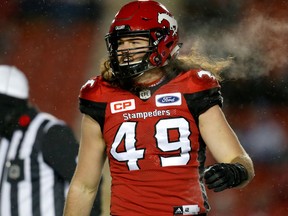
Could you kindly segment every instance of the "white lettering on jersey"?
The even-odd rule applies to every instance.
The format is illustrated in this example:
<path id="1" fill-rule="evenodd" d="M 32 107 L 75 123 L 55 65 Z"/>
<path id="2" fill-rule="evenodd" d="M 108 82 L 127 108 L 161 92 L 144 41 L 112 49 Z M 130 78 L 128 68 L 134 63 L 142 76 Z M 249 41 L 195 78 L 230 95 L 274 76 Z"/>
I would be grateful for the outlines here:
<path id="1" fill-rule="evenodd" d="M 181 93 L 177 92 L 179 93 L 172 93 L 156 95 L 155 97 L 156 103 L 157 108 L 158 107 L 171 106 L 178 106 L 182 104 L 181 95 Z"/>
<path id="2" fill-rule="evenodd" d="M 129 99 L 131 100 L 126 100 L 118 101 L 110 103 L 110 107 L 111 111 L 112 114 L 120 112 L 122 112 L 130 110 L 134 110 L 136 108 L 135 104 L 135 100 L 133 99 Z"/>
<path id="3" fill-rule="evenodd" d="M 175 118 L 171 119 L 161 119 L 156 123 L 155 127 L 155 132 L 150 134 L 151 135 L 155 134 L 154 136 L 156 140 L 155 144 L 158 146 L 154 146 L 158 148 L 163 152 L 169 152 L 170 156 L 160 156 L 160 164 L 162 167 L 173 166 L 183 166 L 188 164 L 190 160 L 190 153 L 192 150 L 191 141 L 190 143 L 189 137 L 191 133 L 189 123 L 185 118 Z M 140 170 L 139 160 L 146 160 L 145 156 L 146 152 L 145 149 L 140 149 L 137 145 L 138 140 L 136 130 L 137 132 L 137 122 L 130 121 L 132 122 L 123 122 L 118 129 L 116 134 L 113 140 L 112 146 L 110 152 L 114 159 L 120 162 L 126 163 L 129 170 Z M 179 141 L 171 141 L 169 138 L 169 129 L 178 130 L 179 137 Z M 119 151 L 119 146 L 123 146 L 124 151 Z"/>
<path id="4" fill-rule="evenodd" d="M 126 121 L 133 119 L 143 119 L 156 117 L 165 116 L 169 116 L 171 115 L 171 111 L 169 110 L 159 110 L 155 109 L 154 111 L 142 112 L 126 113 L 123 114 L 123 118 L 125 122 Z"/>

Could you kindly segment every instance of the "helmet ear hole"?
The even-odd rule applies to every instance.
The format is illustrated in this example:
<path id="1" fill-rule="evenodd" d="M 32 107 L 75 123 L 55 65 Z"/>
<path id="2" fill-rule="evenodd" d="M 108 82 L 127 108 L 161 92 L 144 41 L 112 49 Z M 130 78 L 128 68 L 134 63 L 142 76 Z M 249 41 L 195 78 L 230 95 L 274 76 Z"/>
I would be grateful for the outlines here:
<path id="1" fill-rule="evenodd" d="M 160 55 L 156 53 L 152 53 L 149 58 L 150 62 L 153 66 L 158 66 L 162 64 L 162 59 Z"/>
<path id="2" fill-rule="evenodd" d="M 174 43 L 174 41 L 172 41 L 166 44 L 167 49 L 168 48 L 170 48 Z"/>

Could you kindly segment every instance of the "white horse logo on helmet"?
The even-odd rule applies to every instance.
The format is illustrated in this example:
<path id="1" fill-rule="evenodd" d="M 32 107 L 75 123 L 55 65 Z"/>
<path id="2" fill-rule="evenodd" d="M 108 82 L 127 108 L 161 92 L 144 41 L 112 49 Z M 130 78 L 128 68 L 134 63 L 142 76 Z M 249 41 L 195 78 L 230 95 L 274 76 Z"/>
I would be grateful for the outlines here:
<path id="1" fill-rule="evenodd" d="M 172 17 L 165 13 L 158 13 L 158 23 L 162 23 L 163 20 L 167 20 L 168 21 L 170 26 L 170 30 L 174 32 L 173 33 L 172 36 L 176 35 L 178 30 L 178 25 L 176 20 Z"/>

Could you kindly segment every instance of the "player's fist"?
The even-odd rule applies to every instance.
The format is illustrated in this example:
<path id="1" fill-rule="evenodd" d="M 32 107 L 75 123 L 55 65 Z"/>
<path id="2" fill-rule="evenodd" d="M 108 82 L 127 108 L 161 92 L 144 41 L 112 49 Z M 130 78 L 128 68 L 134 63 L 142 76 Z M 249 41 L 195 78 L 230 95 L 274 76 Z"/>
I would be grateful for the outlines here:
<path id="1" fill-rule="evenodd" d="M 218 163 L 211 166 L 210 166 L 205 170 L 204 175 L 205 182 L 207 185 L 209 190 L 213 188 L 214 192 L 219 192 L 225 190 L 225 189 L 235 187 L 239 185 L 244 181 L 248 179 L 248 173 L 246 169 L 243 165 L 237 163 L 235 164 L 222 163 Z"/>

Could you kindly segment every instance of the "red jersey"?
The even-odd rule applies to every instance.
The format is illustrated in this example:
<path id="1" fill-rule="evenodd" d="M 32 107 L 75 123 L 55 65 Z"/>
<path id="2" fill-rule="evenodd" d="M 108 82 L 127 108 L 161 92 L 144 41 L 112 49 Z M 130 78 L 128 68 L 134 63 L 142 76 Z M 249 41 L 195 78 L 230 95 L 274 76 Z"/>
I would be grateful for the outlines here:
<path id="1" fill-rule="evenodd" d="M 80 94 L 80 110 L 95 119 L 100 124 L 106 144 L 112 180 L 111 193 L 111 215 L 131 215 L 135 216 L 142 215 L 195 215 L 209 211 L 205 188 L 202 179 L 204 168 L 206 146 L 201 138 L 198 127 L 198 116 L 214 105 L 222 105 L 222 98 L 220 92 L 220 85 L 212 74 L 206 71 L 191 70 L 179 75 L 157 89 L 148 100 L 142 100 L 131 92 L 110 85 L 100 76 L 90 80 L 82 87 Z"/>

